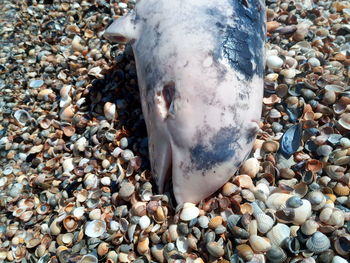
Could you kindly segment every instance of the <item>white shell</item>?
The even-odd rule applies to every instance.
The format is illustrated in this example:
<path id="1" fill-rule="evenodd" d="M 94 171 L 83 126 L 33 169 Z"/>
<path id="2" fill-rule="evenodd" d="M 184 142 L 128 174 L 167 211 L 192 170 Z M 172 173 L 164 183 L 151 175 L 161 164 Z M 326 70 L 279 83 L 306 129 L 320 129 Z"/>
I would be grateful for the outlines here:
<path id="1" fill-rule="evenodd" d="M 149 217 L 145 215 L 143 216 L 139 219 L 139 224 L 142 230 L 147 229 L 145 228 L 149 227 L 151 222 Z"/>
<path id="2" fill-rule="evenodd" d="M 84 207 L 78 207 L 73 210 L 73 215 L 77 218 L 79 219 L 80 218 L 83 216 L 85 209 Z"/>
<path id="3" fill-rule="evenodd" d="M 94 220 L 86 223 L 85 230 L 85 234 L 90 237 L 98 237 L 104 234 L 106 230 L 106 224 L 104 221 L 100 220 Z"/>
<path id="4" fill-rule="evenodd" d="M 84 180 L 84 185 L 88 188 L 96 188 L 98 184 L 98 178 L 95 174 L 89 173 L 85 175 Z"/>
<path id="5" fill-rule="evenodd" d="M 69 159 L 65 159 L 62 164 L 63 170 L 64 172 L 68 172 L 68 173 L 72 171 L 74 168 L 73 162 L 73 158 L 67 158 Z"/>
<path id="6" fill-rule="evenodd" d="M 79 263 L 98 263 L 98 260 L 96 256 L 89 254 L 88 255 L 84 255 L 80 260 Z"/>
<path id="7" fill-rule="evenodd" d="M 28 121 L 32 119 L 32 118 L 28 112 L 24 110 L 17 110 L 14 114 L 15 119 L 17 120 L 19 124 L 22 124 L 20 125 L 25 126 Z"/>
<path id="8" fill-rule="evenodd" d="M 186 237 L 178 237 L 176 241 L 176 246 L 179 252 L 184 253 L 186 253 L 188 249 L 189 245 L 188 240 Z"/>
<path id="9" fill-rule="evenodd" d="M 332 263 L 347 263 L 349 262 L 345 259 L 339 256 L 335 256 L 332 260 Z"/>
<path id="10" fill-rule="evenodd" d="M 273 245 L 280 246 L 286 238 L 290 236 L 290 229 L 287 225 L 279 223 L 278 223 L 267 233 L 267 237 L 269 238 Z"/>
<path id="11" fill-rule="evenodd" d="M 101 218 L 101 210 L 99 209 L 93 209 L 93 210 L 89 212 L 89 218 L 92 220 L 97 220 Z"/>
<path id="12" fill-rule="evenodd" d="M 283 60 L 279 57 L 274 55 L 270 56 L 268 56 L 266 60 L 266 64 L 269 68 L 274 69 L 279 69 L 281 68 L 283 64 Z"/>
<path id="13" fill-rule="evenodd" d="M 87 146 L 88 146 L 88 142 L 86 138 L 84 137 L 82 137 L 78 139 L 74 144 L 74 149 L 78 151 L 84 151 Z"/>
<path id="14" fill-rule="evenodd" d="M 106 102 L 104 106 L 104 114 L 107 120 L 113 120 L 115 117 L 116 109 L 116 105 L 110 102 Z"/>
<path id="15" fill-rule="evenodd" d="M 312 208 L 311 204 L 308 200 L 304 199 L 302 199 L 303 203 L 304 204 L 299 207 L 294 209 L 295 215 L 293 223 L 296 225 L 300 225 L 304 223 L 312 214 Z"/>
<path id="16" fill-rule="evenodd" d="M 199 213 L 199 209 L 194 205 L 196 204 L 190 203 L 184 203 L 183 208 L 180 214 L 180 219 L 184 221 L 189 221 L 197 217 L 198 217 Z"/>
<path id="17" fill-rule="evenodd" d="M 318 224 L 317 222 L 311 219 L 309 219 L 305 221 L 301 226 L 301 231 L 306 235 L 310 235 L 314 234 L 317 230 L 319 225 Z"/>

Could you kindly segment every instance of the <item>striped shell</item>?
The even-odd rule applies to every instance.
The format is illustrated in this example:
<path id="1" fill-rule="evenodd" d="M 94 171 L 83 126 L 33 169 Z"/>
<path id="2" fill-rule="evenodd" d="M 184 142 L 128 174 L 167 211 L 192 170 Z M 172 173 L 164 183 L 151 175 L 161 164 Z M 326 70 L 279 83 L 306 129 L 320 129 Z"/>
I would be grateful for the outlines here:
<path id="1" fill-rule="evenodd" d="M 330 246 L 330 241 L 327 236 L 322 233 L 317 231 L 308 239 L 306 243 L 306 247 L 312 252 L 316 253 L 320 253 L 327 250 Z"/>

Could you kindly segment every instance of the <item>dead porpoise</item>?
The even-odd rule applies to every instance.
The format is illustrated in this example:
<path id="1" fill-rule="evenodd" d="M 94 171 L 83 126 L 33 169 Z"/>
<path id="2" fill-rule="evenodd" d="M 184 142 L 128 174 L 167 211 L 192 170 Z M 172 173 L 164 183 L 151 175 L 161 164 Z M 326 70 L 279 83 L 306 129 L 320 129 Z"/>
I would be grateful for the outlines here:
<path id="1" fill-rule="evenodd" d="M 117 20 L 105 31 L 105 38 L 116 41 L 131 42 L 135 57 L 142 107 L 149 138 L 149 152 L 153 176 L 161 193 L 170 175 L 172 178 L 174 195 L 178 203 L 189 202 L 196 203 L 215 192 L 232 177 L 242 162 L 246 159 L 250 152 L 257 133 L 262 109 L 265 29 L 265 6 L 263 0 L 139 0 L 134 10 Z"/>

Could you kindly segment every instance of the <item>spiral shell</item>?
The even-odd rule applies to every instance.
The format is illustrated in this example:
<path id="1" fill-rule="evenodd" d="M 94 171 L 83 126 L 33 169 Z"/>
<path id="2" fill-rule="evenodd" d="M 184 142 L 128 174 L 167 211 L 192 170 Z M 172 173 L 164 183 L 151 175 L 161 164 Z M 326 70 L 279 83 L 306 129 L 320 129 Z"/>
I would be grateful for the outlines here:
<path id="1" fill-rule="evenodd" d="M 268 232 L 272 227 L 274 224 L 274 219 L 262 211 L 260 207 L 258 206 L 256 202 L 254 202 L 252 203 L 253 209 L 253 214 L 256 219 L 257 223 L 257 227 L 259 231 L 259 232 L 264 233 Z"/>
<path id="2" fill-rule="evenodd" d="M 330 241 L 327 236 L 322 233 L 317 231 L 308 239 L 306 243 L 306 247 L 312 252 L 316 253 L 320 253 L 327 250 L 330 246 Z"/>

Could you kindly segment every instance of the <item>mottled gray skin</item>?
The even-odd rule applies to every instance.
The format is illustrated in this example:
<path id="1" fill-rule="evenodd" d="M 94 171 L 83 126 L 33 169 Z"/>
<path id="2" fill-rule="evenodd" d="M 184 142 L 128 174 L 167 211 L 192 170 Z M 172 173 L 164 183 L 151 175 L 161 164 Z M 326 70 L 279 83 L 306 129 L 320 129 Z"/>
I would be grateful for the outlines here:
<path id="1" fill-rule="evenodd" d="M 196 203 L 212 194 L 231 178 L 242 162 L 249 155 L 257 132 L 260 118 L 263 93 L 264 47 L 265 25 L 265 5 L 259 0 L 142 0 L 137 3 L 134 11 L 115 21 L 106 31 L 105 36 L 109 39 L 125 42 L 130 41 L 134 50 L 143 112 L 148 130 L 150 159 L 153 175 L 161 192 L 169 176 L 172 176 L 174 194 L 178 203 L 189 202 Z"/>

